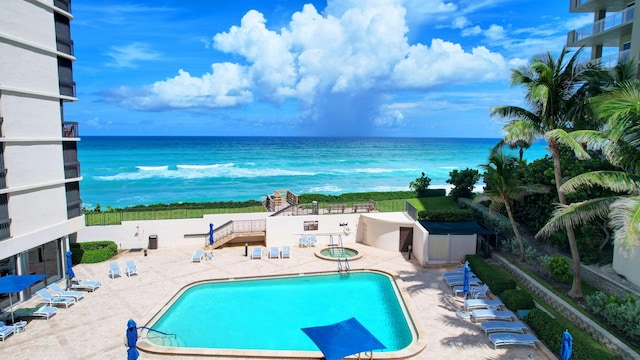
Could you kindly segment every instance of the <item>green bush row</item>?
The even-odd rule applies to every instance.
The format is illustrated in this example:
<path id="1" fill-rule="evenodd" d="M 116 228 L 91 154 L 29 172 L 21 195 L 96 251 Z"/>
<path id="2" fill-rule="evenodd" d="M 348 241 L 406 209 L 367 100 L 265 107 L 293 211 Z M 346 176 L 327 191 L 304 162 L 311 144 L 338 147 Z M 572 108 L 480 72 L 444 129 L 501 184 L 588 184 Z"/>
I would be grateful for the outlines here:
<path id="1" fill-rule="evenodd" d="M 515 312 L 519 310 L 530 310 L 535 308 L 535 304 L 533 299 L 531 295 L 527 292 L 523 290 L 517 289 L 510 289 L 504 291 L 501 295 L 501 299 L 507 308 Z"/>
<path id="2" fill-rule="evenodd" d="M 516 289 L 516 282 L 511 274 L 504 269 L 487 264 L 481 256 L 475 255 L 467 255 L 466 259 L 469 261 L 469 265 L 474 273 L 486 284 L 488 285 L 492 292 L 500 297 L 505 290 Z"/>
<path id="3" fill-rule="evenodd" d="M 132 212 L 154 210 L 164 210 L 187 209 L 229 209 L 249 207 L 258 206 L 262 206 L 262 202 L 257 200 L 250 200 L 246 201 L 237 201 L 215 202 L 188 202 L 165 204 L 138 205 L 121 208 L 113 208 L 108 206 L 104 210 L 99 204 L 93 209 L 83 208 L 83 212 L 86 214 L 110 212 Z"/>
<path id="4" fill-rule="evenodd" d="M 110 259 L 117 254 L 117 246 L 115 242 L 111 241 L 97 241 L 95 242 L 77 243 L 73 243 L 70 245 L 72 253 L 72 260 L 73 264 L 86 263 L 96 263 L 105 261 Z"/>
<path id="5" fill-rule="evenodd" d="M 313 194 L 302 194 L 298 196 L 298 204 L 309 204 L 315 201 L 322 203 L 336 203 L 359 202 L 365 202 L 371 200 L 379 201 L 388 200 L 395 200 L 416 198 L 417 196 L 415 191 L 396 191 L 392 192 L 372 192 L 352 193 L 348 193 L 337 195 Z M 446 192 L 444 189 L 428 189 L 427 193 L 424 197 L 430 197 L 445 196 Z"/>
<path id="6" fill-rule="evenodd" d="M 418 220 L 434 221 L 445 222 L 464 222 L 473 220 L 473 215 L 471 210 L 467 209 L 450 209 L 448 210 L 423 210 L 418 212 Z"/>
<path id="7" fill-rule="evenodd" d="M 556 354 L 560 353 L 563 333 L 566 329 L 558 320 L 553 318 L 543 311 L 539 309 L 533 309 L 525 318 L 526 322 L 540 340 L 545 343 L 550 350 Z M 616 358 L 600 345 L 595 342 L 589 337 L 580 332 L 573 332 L 572 337 L 574 337 L 571 360 L 592 359 L 614 359 Z"/>
<path id="8" fill-rule="evenodd" d="M 603 320 L 609 325 L 621 333 L 636 344 L 640 343 L 640 303 L 635 295 L 629 294 L 625 297 L 621 298 L 615 295 L 611 296 L 597 290 L 595 293 L 586 297 L 586 306 L 588 310 Z"/>

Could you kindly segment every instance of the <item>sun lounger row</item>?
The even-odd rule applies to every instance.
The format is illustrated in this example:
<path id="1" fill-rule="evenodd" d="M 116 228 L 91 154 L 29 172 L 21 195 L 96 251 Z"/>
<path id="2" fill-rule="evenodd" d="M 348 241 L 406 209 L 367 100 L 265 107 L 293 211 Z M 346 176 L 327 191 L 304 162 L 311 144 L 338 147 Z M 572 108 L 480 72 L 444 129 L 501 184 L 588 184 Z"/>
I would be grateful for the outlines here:
<path id="1" fill-rule="evenodd" d="M 270 247 L 268 250 L 268 258 L 272 259 L 275 258 L 290 258 L 291 254 L 290 246 L 283 246 L 281 251 L 278 247 Z M 252 249 L 251 256 L 250 254 L 251 259 L 261 259 L 263 254 L 263 249 L 260 247 L 256 247 Z"/>
<path id="2" fill-rule="evenodd" d="M 111 261 L 109 264 L 109 277 L 113 279 L 116 277 L 121 277 L 122 273 L 118 264 L 116 261 Z M 135 260 L 126 260 L 125 264 L 126 264 L 125 272 L 128 278 L 132 275 L 138 275 L 138 269 L 134 261 Z"/>
<path id="3" fill-rule="evenodd" d="M 494 346 L 494 350 L 498 348 L 498 346 L 513 345 L 525 345 L 529 346 L 536 347 L 536 343 L 540 343 L 540 341 L 535 335 L 527 333 L 520 334 L 518 333 L 509 333 L 506 332 L 502 333 L 493 333 L 488 335 L 489 339 Z"/>
<path id="4" fill-rule="evenodd" d="M 76 278 L 72 279 L 71 289 L 74 290 L 87 291 L 92 292 L 94 291 L 102 285 L 101 282 L 95 281 L 87 281 L 79 278 Z"/>
<path id="5" fill-rule="evenodd" d="M 489 289 L 488 285 L 484 284 L 482 285 L 475 285 L 469 287 L 469 295 L 473 298 L 487 298 L 487 292 L 491 289 Z M 453 287 L 454 296 L 465 295 L 464 286 L 459 285 Z"/>
<path id="6" fill-rule="evenodd" d="M 504 303 L 498 299 L 494 300 L 488 299 L 468 299 L 464 301 L 465 306 L 465 310 L 468 311 L 477 310 L 481 309 L 496 310 L 499 308 L 505 308 Z"/>
<path id="7" fill-rule="evenodd" d="M 315 234 L 311 234 L 307 235 L 308 234 L 302 234 L 299 240 L 299 247 L 309 247 L 313 246 L 313 247 L 317 246 L 317 238 Z"/>

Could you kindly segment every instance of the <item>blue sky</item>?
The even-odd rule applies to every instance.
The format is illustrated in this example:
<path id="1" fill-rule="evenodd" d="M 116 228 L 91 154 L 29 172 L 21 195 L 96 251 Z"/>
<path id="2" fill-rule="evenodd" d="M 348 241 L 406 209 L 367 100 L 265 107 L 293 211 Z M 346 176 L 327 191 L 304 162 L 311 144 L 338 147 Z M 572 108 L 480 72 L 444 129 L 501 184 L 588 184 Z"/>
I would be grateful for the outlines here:
<path id="1" fill-rule="evenodd" d="M 509 87 L 511 69 L 525 64 L 532 56 L 547 51 L 557 54 L 565 44 L 567 32 L 590 23 L 591 14 L 568 14 L 569 0 L 346 0 L 312 1 L 282 0 L 182 0 L 126 1 L 93 0 L 73 2 L 72 36 L 75 46 L 74 74 L 79 102 L 65 105 L 65 121 L 78 121 L 81 136 L 105 135 L 228 136 L 303 136 L 500 137 L 501 121 L 489 117 L 489 108 L 500 105 L 521 105 L 522 89 Z"/>

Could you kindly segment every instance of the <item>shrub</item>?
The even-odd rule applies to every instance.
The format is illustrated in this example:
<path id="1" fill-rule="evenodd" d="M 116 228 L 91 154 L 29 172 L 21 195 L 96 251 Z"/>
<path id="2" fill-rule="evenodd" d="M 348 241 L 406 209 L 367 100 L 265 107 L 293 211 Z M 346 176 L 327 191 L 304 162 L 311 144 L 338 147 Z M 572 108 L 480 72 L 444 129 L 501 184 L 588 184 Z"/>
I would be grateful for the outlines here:
<path id="1" fill-rule="evenodd" d="M 465 259 L 469 261 L 470 266 L 473 271 L 483 282 L 487 284 L 493 293 L 499 295 L 506 290 L 512 289 L 516 289 L 516 283 L 511 274 L 502 268 L 489 265 L 482 257 L 475 255 L 468 255 Z"/>
<path id="2" fill-rule="evenodd" d="M 496 212 L 490 212 L 488 208 L 480 203 L 473 203 L 470 199 L 464 198 L 458 198 L 458 204 L 463 208 L 470 208 L 473 213 L 473 217 L 481 224 L 487 228 L 496 232 L 500 235 L 506 238 L 513 236 L 513 229 L 509 220 L 504 216 Z"/>
<path id="3" fill-rule="evenodd" d="M 540 253 L 534 248 L 530 246 L 526 246 L 524 255 L 526 263 L 533 263 L 539 260 L 540 256 Z"/>
<path id="4" fill-rule="evenodd" d="M 535 304 L 533 299 L 529 293 L 523 290 L 515 289 L 510 289 L 504 291 L 501 296 L 501 298 L 506 307 L 513 311 L 522 310 L 529 310 L 534 308 Z"/>
<path id="5" fill-rule="evenodd" d="M 418 220 L 434 221 L 447 222 L 464 222 L 473 220 L 472 212 L 467 209 L 451 209 L 447 210 L 423 210 L 418 212 Z"/>
<path id="6" fill-rule="evenodd" d="M 452 189 L 449 194 L 456 202 L 460 197 L 467 198 L 472 198 L 475 185 L 478 181 L 480 177 L 479 171 L 474 169 L 467 168 L 463 170 L 453 170 L 449 173 L 450 177 L 446 182 L 455 186 Z"/>
<path id="7" fill-rule="evenodd" d="M 538 338 L 547 345 L 550 350 L 556 354 L 559 354 L 562 341 L 562 336 L 565 329 L 558 321 L 550 316 L 545 312 L 539 309 L 532 309 L 525 318 L 526 322 L 535 333 Z M 573 349 L 571 359 L 575 360 L 582 359 L 614 359 L 615 357 L 610 354 L 600 345 L 585 336 L 581 336 L 577 333 L 574 333 Z"/>
<path id="8" fill-rule="evenodd" d="M 70 245 L 72 253 L 72 260 L 73 264 L 86 263 L 96 263 L 108 260 L 117 254 L 117 246 L 115 242 L 111 241 L 95 241 L 97 242 L 77 243 L 73 243 Z"/>
<path id="9" fill-rule="evenodd" d="M 598 316 L 615 329 L 619 331 L 634 342 L 640 341 L 640 302 L 638 302 L 636 296 L 632 294 L 627 294 L 623 299 L 616 296 L 609 296 L 602 292 L 598 291 L 593 294 L 586 297 L 587 309 Z"/>
<path id="10" fill-rule="evenodd" d="M 413 190 L 415 191 L 419 198 L 420 197 L 425 197 L 425 194 L 428 189 L 430 185 L 431 180 L 424 172 L 422 172 L 420 177 L 414 180 L 416 181 L 411 181 L 409 187 Z"/>
<path id="11" fill-rule="evenodd" d="M 552 280 L 558 281 L 566 283 L 570 283 L 572 279 L 572 275 L 570 271 L 570 266 L 569 262 L 567 258 L 563 256 L 553 256 L 545 259 L 542 264 L 543 268 L 549 272 L 549 275 Z"/>

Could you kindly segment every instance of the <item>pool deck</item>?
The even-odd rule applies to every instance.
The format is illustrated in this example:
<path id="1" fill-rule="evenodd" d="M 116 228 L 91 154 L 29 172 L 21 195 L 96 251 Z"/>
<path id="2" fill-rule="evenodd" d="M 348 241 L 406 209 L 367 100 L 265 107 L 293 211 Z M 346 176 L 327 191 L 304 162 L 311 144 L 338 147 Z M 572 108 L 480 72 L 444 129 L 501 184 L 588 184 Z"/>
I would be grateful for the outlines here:
<path id="1" fill-rule="evenodd" d="M 146 324 L 167 301 L 184 286 L 194 281 L 283 274 L 294 274 L 323 271 L 337 271 L 337 262 L 322 260 L 314 255 L 318 248 L 299 248 L 295 246 L 289 259 L 268 259 L 265 252 L 262 259 L 252 260 L 244 255 L 244 247 L 234 247 L 215 250 L 212 261 L 204 259 L 199 263 L 192 263 L 191 258 L 196 249 L 192 247 L 179 247 L 150 250 L 147 257 L 141 252 L 123 252 L 116 259 L 124 273 L 125 260 L 134 259 L 140 274 L 109 279 L 107 263 L 77 265 L 74 269 L 77 276 L 84 279 L 102 281 L 102 286 L 93 293 L 87 293 L 82 300 L 66 309 L 62 308 L 49 320 L 31 319 L 23 332 L 9 336 L 4 342 L 0 342 L 0 353 L 24 359 L 126 359 L 125 334 L 127 320 L 134 319 L 140 326 Z M 463 306 L 462 298 L 454 296 L 441 277 L 442 272 L 451 271 L 454 267 L 423 268 L 399 253 L 358 244 L 351 246 L 364 254 L 362 258 L 351 262 L 352 269 L 377 269 L 396 275 L 398 285 L 409 297 L 408 302 L 416 323 L 421 327 L 426 348 L 412 359 L 557 359 L 550 351 L 543 347 L 511 346 L 495 350 L 479 325 L 455 315 Z M 161 355 L 140 351 L 140 359 L 196 359 L 202 357 Z M 37 297 L 17 307 L 29 307 L 38 305 Z"/>

